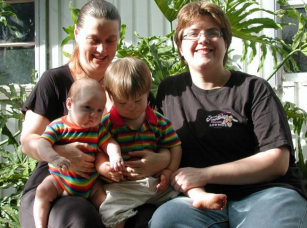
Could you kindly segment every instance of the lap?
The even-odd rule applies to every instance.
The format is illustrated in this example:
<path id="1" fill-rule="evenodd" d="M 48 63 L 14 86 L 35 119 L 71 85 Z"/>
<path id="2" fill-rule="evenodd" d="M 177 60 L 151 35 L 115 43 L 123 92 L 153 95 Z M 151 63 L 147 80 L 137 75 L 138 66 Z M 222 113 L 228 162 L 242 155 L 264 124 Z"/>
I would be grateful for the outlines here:
<path id="1" fill-rule="evenodd" d="M 227 209 L 223 210 L 207 210 L 205 211 L 197 209 L 192 206 L 193 201 L 187 197 L 178 197 L 174 199 L 167 202 L 158 208 L 154 214 L 149 224 L 149 228 L 189 228 L 193 227 L 214 228 L 228 228 L 228 222 Z"/>
<path id="2" fill-rule="evenodd" d="M 80 197 L 69 196 L 67 197 L 60 197 L 52 203 L 50 213 L 48 224 L 52 227 L 56 228 L 65 227 L 83 228 L 86 227 L 98 228 L 103 227 L 98 211 L 89 201 Z M 22 228 L 35 227 L 33 216 L 33 205 L 37 186 L 49 175 L 47 164 L 40 162 L 38 166 L 26 184 L 23 195 L 19 212 L 19 217 Z M 131 224 L 132 225 L 127 227 L 147 227 L 147 224 L 155 209 L 154 205 L 145 205 L 138 208 L 139 213 L 134 217 L 128 220 L 127 224 Z"/>
<path id="3" fill-rule="evenodd" d="M 48 226 L 57 228 L 62 227 L 72 227 L 77 228 L 92 227 L 98 228 L 103 227 L 98 211 L 95 208 L 89 201 L 80 197 L 72 196 L 68 196 L 66 197 L 60 197 L 55 200 L 51 205 L 51 207 L 48 222 Z M 21 226 L 26 228 L 31 227 L 35 227 L 34 223 L 33 214 L 33 205 L 35 194 L 35 189 L 27 192 L 22 198 L 19 214 Z"/>
<path id="4" fill-rule="evenodd" d="M 180 228 L 201 227 L 236 228 L 234 227 L 250 228 L 263 227 L 278 228 L 307 227 L 307 201 L 294 190 L 279 187 L 275 187 L 254 193 L 240 200 L 229 200 L 227 208 L 223 211 L 217 210 L 208 210 L 204 211 L 196 209 L 192 205 L 192 200 L 186 197 L 178 197 L 173 200 L 169 201 L 158 208 L 151 219 L 149 228 Z"/>

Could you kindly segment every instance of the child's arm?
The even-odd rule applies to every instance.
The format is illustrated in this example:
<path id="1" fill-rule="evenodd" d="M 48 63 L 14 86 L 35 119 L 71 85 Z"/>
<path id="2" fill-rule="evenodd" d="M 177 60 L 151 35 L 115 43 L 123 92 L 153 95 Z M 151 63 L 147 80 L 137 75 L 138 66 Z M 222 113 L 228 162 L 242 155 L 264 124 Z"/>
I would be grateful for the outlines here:
<path id="1" fill-rule="evenodd" d="M 177 146 L 170 148 L 171 158 L 171 159 L 170 163 L 166 169 L 162 170 L 160 180 L 161 178 L 161 182 L 157 185 L 157 189 L 160 191 L 165 191 L 167 188 L 170 182 L 171 176 L 179 167 L 181 159 L 182 154 L 182 150 L 180 145 L 177 145 Z"/>
<path id="2" fill-rule="evenodd" d="M 103 149 L 109 156 L 110 165 L 113 170 L 114 168 L 114 171 L 120 171 L 124 169 L 124 163 L 123 159 L 121 155 L 121 152 L 119 144 L 112 138 L 109 141 L 103 145 Z"/>
<path id="3" fill-rule="evenodd" d="M 64 157 L 60 156 L 52 147 L 51 143 L 45 139 L 41 138 L 40 138 L 37 143 L 37 147 L 38 153 L 42 159 L 46 160 L 45 161 L 50 163 L 58 169 L 61 174 L 62 172 L 62 170 L 67 171 L 69 170 L 70 162 L 69 160 Z"/>
<path id="4" fill-rule="evenodd" d="M 112 180 L 116 182 L 117 182 L 121 179 L 119 178 L 123 178 L 123 175 L 121 171 L 116 171 L 113 169 L 111 167 L 110 163 L 108 159 L 108 155 L 106 153 L 102 152 L 98 152 L 96 157 L 96 161 L 95 162 L 96 168 L 99 174 Z"/>

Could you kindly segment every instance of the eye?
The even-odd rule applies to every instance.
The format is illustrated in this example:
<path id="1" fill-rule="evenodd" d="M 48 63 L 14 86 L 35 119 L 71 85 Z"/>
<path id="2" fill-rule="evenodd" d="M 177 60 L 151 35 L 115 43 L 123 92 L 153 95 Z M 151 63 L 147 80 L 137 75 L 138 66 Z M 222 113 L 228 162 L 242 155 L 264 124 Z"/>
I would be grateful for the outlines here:
<path id="1" fill-rule="evenodd" d="M 89 110 L 93 109 L 90 107 L 92 106 L 84 106 L 84 109 Z"/>
<path id="2" fill-rule="evenodd" d="M 104 111 L 102 109 L 98 109 L 97 112 L 102 113 Z"/>
<path id="3" fill-rule="evenodd" d="M 137 103 L 141 102 L 141 99 L 137 100 L 134 101 Z"/>
<path id="4" fill-rule="evenodd" d="M 192 31 L 188 32 L 187 36 L 188 34 L 188 37 L 195 38 L 199 36 L 199 32 L 197 31 Z"/>
<path id="5" fill-rule="evenodd" d="M 220 32 L 216 30 L 214 30 L 206 32 L 206 36 L 209 38 L 213 38 L 220 37 L 221 33 Z"/>
<path id="6" fill-rule="evenodd" d="M 108 41 L 106 42 L 112 44 L 113 43 L 117 43 L 117 39 L 109 39 L 105 40 Z"/>
<path id="7" fill-rule="evenodd" d="M 92 44 L 95 44 L 99 42 L 98 39 L 92 38 L 88 38 L 87 41 Z"/>

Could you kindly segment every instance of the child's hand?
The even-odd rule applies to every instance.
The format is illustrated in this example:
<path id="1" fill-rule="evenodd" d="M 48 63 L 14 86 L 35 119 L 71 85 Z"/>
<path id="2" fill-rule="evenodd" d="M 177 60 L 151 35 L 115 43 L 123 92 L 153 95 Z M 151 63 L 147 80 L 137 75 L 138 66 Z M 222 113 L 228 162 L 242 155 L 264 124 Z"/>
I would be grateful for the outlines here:
<path id="1" fill-rule="evenodd" d="M 113 169 L 115 171 L 122 171 L 124 168 L 124 162 L 122 157 L 120 156 L 112 156 L 108 159 L 110 159 L 110 165 L 111 169 Z"/>
<path id="2" fill-rule="evenodd" d="M 160 182 L 156 187 L 158 190 L 158 192 L 162 192 L 166 190 L 168 187 L 170 182 L 171 174 L 172 176 L 172 171 L 168 170 L 169 169 L 166 169 L 162 170 L 160 178 Z"/>
<path id="3" fill-rule="evenodd" d="M 105 162 L 103 165 L 105 170 L 104 175 L 106 177 L 116 182 L 119 182 L 120 178 L 123 178 L 123 175 L 121 171 L 116 171 L 112 168 L 111 167 L 110 162 Z"/>
<path id="4" fill-rule="evenodd" d="M 52 162 L 51 160 L 51 164 L 57 168 L 62 175 L 62 171 L 63 171 L 67 172 L 69 169 L 71 163 L 70 160 L 66 159 L 65 157 L 57 156 Z"/>

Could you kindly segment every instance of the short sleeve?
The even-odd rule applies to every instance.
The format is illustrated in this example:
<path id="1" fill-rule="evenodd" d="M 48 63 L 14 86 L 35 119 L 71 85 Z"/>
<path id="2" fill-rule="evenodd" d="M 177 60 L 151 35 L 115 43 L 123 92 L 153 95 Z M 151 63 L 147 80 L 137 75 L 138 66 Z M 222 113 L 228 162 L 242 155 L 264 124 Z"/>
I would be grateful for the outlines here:
<path id="1" fill-rule="evenodd" d="M 66 103 L 66 98 L 71 85 L 74 82 L 71 76 L 67 65 L 61 67 L 46 71 L 42 76 L 29 96 L 22 109 L 24 114 L 27 110 L 31 110 L 37 114 L 41 115 L 47 118 L 51 121 L 62 116 L 67 114 Z"/>

